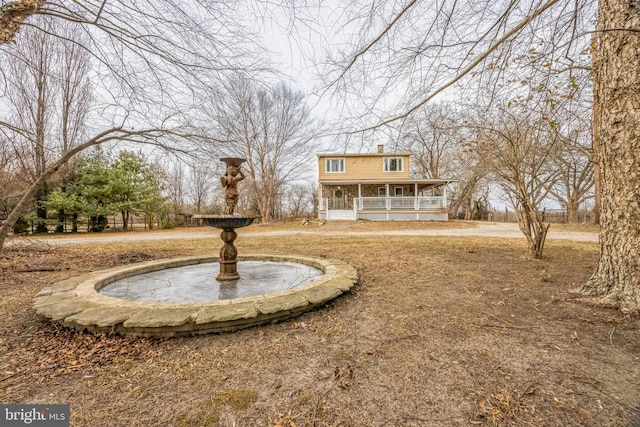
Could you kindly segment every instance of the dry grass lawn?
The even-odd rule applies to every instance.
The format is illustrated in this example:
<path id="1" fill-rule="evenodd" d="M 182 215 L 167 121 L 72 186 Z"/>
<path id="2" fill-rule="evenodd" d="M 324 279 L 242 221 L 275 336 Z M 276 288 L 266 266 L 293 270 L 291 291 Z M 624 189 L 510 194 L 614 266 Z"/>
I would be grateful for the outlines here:
<path id="1" fill-rule="evenodd" d="M 217 239 L 56 247 L 19 244 L 0 253 L 0 316 L 0 403 L 70 403 L 72 426 L 476 426 L 640 426 L 640 320 L 578 301 L 570 291 L 590 276 L 597 260 L 597 246 L 566 241 L 549 241 L 542 261 L 526 259 L 524 240 L 480 238 L 341 236 L 339 230 L 364 226 L 338 224 L 317 235 L 243 238 L 241 229 L 236 243 L 240 253 L 289 253 L 342 259 L 356 267 L 362 277 L 354 291 L 315 311 L 286 322 L 226 334 L 163 340 L 98 336 L 65 330 L 37 318 L 29 302 L 38 289 L 78 273 L 153 258 L 217 253 L 221 243 Z M 300 226 L 296 223 L 261 227 L 278 229 Z"/>

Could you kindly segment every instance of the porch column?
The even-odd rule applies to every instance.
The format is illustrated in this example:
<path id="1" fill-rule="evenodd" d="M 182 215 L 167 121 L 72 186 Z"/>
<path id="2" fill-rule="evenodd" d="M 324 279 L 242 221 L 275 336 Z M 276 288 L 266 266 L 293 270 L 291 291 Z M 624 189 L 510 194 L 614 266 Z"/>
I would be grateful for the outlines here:
<path id="1" fill-rule="evenodd" d="M 447 189 L 448 187 L 448 183 L 444 185 L 443 200 L 443 208 L 447 208 L 448 204 L 448 193 Z"/>
<path id="2" fill-rule="evenodd" d="M 361 189 L 361 185 L 359 182 L 358 187 L 358 209 L 362 209 L 362 198 Z"/>
<path id="3" fill-rule="evenodd" d="M 418 210 L 420 205 L 418 197 L 418 184 L 416 183 L 414 183 L 414 206 L 415 210 Z"/>
<path id="4" fill-rule="evenodd" d="M 386 210 L 390 210 L 390 190 L 388 182 L 386 185 L 385 183 L 386 193 Z"/>
<path id="5" fill-rule="evenodd" d="M 322 202 L 323 196 L 322 198 L 323 191 L 323 187 L 321 183 L 319 183 L 318 200 L 318 220 L 321 220 L 321 212 L 323 205 L 322 207 Z"/>

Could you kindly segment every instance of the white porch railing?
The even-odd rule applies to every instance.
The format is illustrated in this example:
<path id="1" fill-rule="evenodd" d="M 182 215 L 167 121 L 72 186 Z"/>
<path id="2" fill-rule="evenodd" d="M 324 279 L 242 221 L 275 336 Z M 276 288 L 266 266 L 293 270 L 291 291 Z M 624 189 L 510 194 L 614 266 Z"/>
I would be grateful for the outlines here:
<path id="1" fill-rule="evenodd" d="M 353 199 L 353 207 L 354 211 L 367 210 L 435 210 L 445 208 L 445 199 L 443 196 L 411 197 L 402 197 L 397 196 L 393 197 L 362 197 Z M 320 203 L 320 210 L 326 210 L 329 205 L 329 198 L 321 198 Z"/>
<path id="2" fill-rule="evenodd" d="M 328 206 L 328 198 L 321 198 L 320 201 L 320 205 L 319 209 L 322 210 L 327 210 Z"/>
<path id="3" fill-rule="evenodd" d="M 360 202 L 361 210 L 392 210 L 396 209 L 411 210 L 432 210 L 444 208 L 444 198 L 441 196 L 415 197 L 364 197 L 360 198 Z"/>
<path id="4" fill-rule="evenodd" d="M 416 209 L 420 210 L 439 209 L 446 208 L 446 199 L 442 196 L 432 196 L 428 197 L 417 197 L 417 207 Z"/>

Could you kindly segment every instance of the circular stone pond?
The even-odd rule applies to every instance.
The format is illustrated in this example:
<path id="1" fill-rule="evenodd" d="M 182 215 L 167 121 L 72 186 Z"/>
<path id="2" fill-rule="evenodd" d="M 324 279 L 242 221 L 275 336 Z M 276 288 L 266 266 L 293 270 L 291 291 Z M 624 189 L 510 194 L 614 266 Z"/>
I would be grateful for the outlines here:
<path id="1" fill-rule="evenodd" d="M 241 278 L 230 283 L 215 282 L 218 267 L 213 263 L 219 260 L 214 257 L 187 257 L 143 262 L 90 273 L 68 279 L 42 290 L 34 297 L 33 304 L 38 315 L 72 328 L 137 336 L 182 336 L 231 331 L 256 325 L 288 319 L 320 306 L 349 290 L 358 279 L 355 269 L 342 261 L 307 257 L 266 255 L 238 255 Z M 165 283 L 173 290 L 167 295 L 156 295 L 148 301 L 150 294 L 158 294 L 157 290 L 137 291 L 135 281 L 144 276 L 154 278 L 146 282 Z M 103 293 L 118 282 L 125 285 L 119 291 L 109 295 Z M 191 289 L 179 287 L 187 284 Z M 246 262 L 247 274 L 243 270 Z M 180 272 L 185 267 L 187 272 Z"/>

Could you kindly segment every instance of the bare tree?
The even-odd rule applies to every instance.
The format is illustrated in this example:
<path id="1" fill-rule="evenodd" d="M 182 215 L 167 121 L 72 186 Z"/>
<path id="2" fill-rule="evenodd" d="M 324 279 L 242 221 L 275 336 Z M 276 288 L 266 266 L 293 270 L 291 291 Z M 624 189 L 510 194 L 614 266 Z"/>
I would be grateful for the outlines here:
<path id="1" fill-rule="evenodd" d="M 447 104 L 439 104 L 431 106 L 424 106 L 409 116 L 401 129 L 402 141 L 401 149 L 413 153 L 412 161 L 414 166 L 413 171 L 421 178 L 427 179 L 432 178 L 451 178 L 454 172 L 451 167 L 453 159 L 462 147 L 463 137 L 461 131 L 463 124 L 457 112 Z"/>
<path id="2" fill-rule="evenodd" d="M 60 104 L 58 113 L 59 117 L 59 137 L 60 151 L 66 151 L 75 145 L 86 136 L 86 122 L 93 100 L 92 87 L 90 83 L 90 55 L 82 46 L 88 44 L 88 38 L 84 35 L 75 33 L 71 25 L 63 23 L 57 25 L 61 27 L 59 32 L 66 39 L 75 41 L 71 43 L 59 43 L 58 56 L 54 59 L 59 62 L 59 72 L 53 77 L 58 80 Z"/>
<path id="3" fill-rule="evenodd" d="M 165 171 L 162 175 L 165 189 L 172 212 L 171 212 L 173 219 L 177 220 L 183 212 L 186 201 L 186 190 L 185 175 L 183 165 L 180 163 L 175 163 L 167 168 L 161 168 Z"/>
<path id="4" fill-rule="evenodd" d="M 46 168 L 48 159 L 51 154 L 47 149 L 45 139 L 51 125 L 53 110 L 53 98 L 55 89 L 52 77 L 52 69 L 55 63 L 54 55 L 50 54 L 56 50 L 55 42 L 42 33 L 29 35 L 23 49 L 14 53 L 17 60 L 9 62 L 9 75 L 13 77 L 7 85 L 7 95 L 13 110 L 14 123 L 22 129 L 32 129 L 32 132 L 12 132 L 5 135 L 16 151 L 21 153 L 18 158 L 22 164 L 22 170 L 29 172 L 29 176 L 24 178 L 29 182 L 33 182 Z M 36 209 L 38 219 L 37 232 L 47 232 L 45 221 L 47 216 L 47 210 L 43 203 L 46 198 L 46 186 L 36 194 Z"/>
<path id="5" fill-rule="evenodd" d="M 93 99 L 92 88 L 89 81 L 90 63 L 90 54 L 79 46 L 87 42 L 82 36 L 74 33 L 70 25 L 61 24 L 66 30 L 62 30 L 60 34 L 66 34 L 67 39 L 76 40 L 80 44 L 70 43 L 60 43 L 59 55 L 56 59 L 59 63 L 59 71 L 55 77 L 58 82 L 59 90 L 58 96 L 59 100 L 58 123 L 58 137 L 53 140 L 60 145 L 55 152 L 64 152 L 80 143 L 86 136 L 86 123 Z M 73 175 L 75 166 L 74 162 L 70 162 L 61 168 L 57 174 L 59 185 L 64 192 Z M 57 232 L 63 232 L 66 214 L 64 210 L 59 208 Z"/>
<path id="6" fill-rule="evenodd" d="M 501 109 L 495 117 L 487 116 L 481 117 L 481 122 L 477 124 L 480 139 L 476 143 L 478 153 L 491 174 L 508 197 L 517 215 L 519 227 L 527 239 L 530 256 L 534 258 L 542 257 L 547 232 L 550 224 L 545 222 L 542 204 L 548 194 L 549 181 L 553 179 L 550 169 L 550 159 L 555 155 L 559 145 L 557 133 L 534 112 L 525 109 L 512 107 L 511 109 Z"/>
<path id="7" fill-rule="evenodd" d="M 22 43 L 3 52 L 2 59 L 7 65 L 5 93 L 9 102 L 7 109 L 11 126 L 0 123 L 0 129 L 21 165 L 21 170 L 29 172 L 23 179 L 29 183 L 34 182 L 45 170 L 49 161 L 60 151 L 65 151 L 74 146 L 83 135 L 86 115 L 90 105 L 90 86 L 88 82 L 89 57 L 86 51 L 79 49 L 76 44 L 62 43 L 60 39 L 51 37 L 44 33 L 28 28 L 23 32 Z M 37 231 L 46 232 L 47 211 L 46 206 L 47 182 L 44 187 L 36 194 L 36 211 L 39 219 Z M 71 32 L 68 24 L 57 30 L 79 43 L 83 39 Z M 52 22 L 41 22 L 41 27 L 48 29 L 54 28 Z M 61 172 L 62 186 L 65 185 L 66 170 Z"/>
<path id="8" fill-rule="evenodd" d="M 403 3 L 384 1 L 358 7 L 351 2 L 343 6 L 342 16 L 333 29 L 338 38 L 345 37 L 350 41 L 339 53 L 322 61 L 321 75 L 325 77 L 327 90 L 333 89 L 344 102 L 347 116 L 340 119 L 348 131 L 371 130 L 403 120 L 428 102 L 435 99 L 447 89 L 462 91 L 471 97 L 474 91 L 483 102 L 490 101 L 494 91 L 515 89 L 513 83 L 520 85 L 534 69 L 539 74 L 574 72 L 588 64 L 588 58 L 578 54 L 590 45 L 582 32 L 590 28 L 589 13 L 593 11 L 593 0 L 566 2 L 555 0 L 536 0 L 528 2 L 494 1 L 421 2 L 414 0 Z"/>
<path id="9" fill-rule="evenodd" d="M 252 199 L 264 222 L 270 222 L 274 212 L 279 211 L 283 186 L 291 179 L 300 177 L 295 174 L 303 167 L 303 156 L 308 154 L 311 142 L 314 136 L 308 109 L 305 104 L 303 94 L 293 91 L 282 83 L 270 89 L 264 89 L 245 79 L 236 79 L 227 84 L 225 95 L 216 104 L 216 121 L 224 133 L 229 154 L 240 156 L 247 159 L 245 188 L 249 188 Z"/>
<path id="10" fill-rule="evenodd" d="M 453 202 L 450 210 L 455 216 L 462 208 L 465 213 L 465 219 L 472 219 L 473 211 L 472 207 L 475 196 L 486 173 L 487 168 L 479 159 L 476 152 L 467 142 L 473 138 L 469 135 L 468 122 L 471 116 L 459 112 L 449 104 L 437 104 L 432 106 L 426 105 L 413 112 L 404 123 L 400 131 L 401 135 L 401 149 L 413 154 L 413 168 L 418 178 L 441 178 L 454 180 L 449 197 Z"/>
<path id="11" fill-rule="evenodd" d="M 265 69 L 264 57 L 256 48 L 255 43 L 245 43 L 256 35 L 251 29 L 258 17 L 267 14 L 269 7 L 238 2 L 225 4 L 203 0 L 192 1 L 180 0 L 145 0 L 133 2 L 114 2 L 98 0 L 82 0 L 71 2 L 60 0 L 13 0 L 0 5 L 0 45 L 19 41 L 19 31 L 26 26 L 66 39 L 66 35 L 41 26 L 35 17 L 44 16 L 74 24 L 77 31 L 87 34 L 92 41 L 88 44 L 81 44 L 95 59 L 109 68 L 115 78 L 126 84 L 131 81 L 130 71 L 146 69 L 152 71 L 147 77 L 154 76 L 158 82 L 178 69 L 191 77 L 203 71 L 214 72 L 233 70 Z M 126 67 L 128 61 L 133 67 Z"/>
<path id="12" fill-rule="evenodd" d="M 449 212 L 456 216 L 461 212 L 464 212 L 464 219 L 469 220 L 474 219 L 474 201 L 482 199 L 486 199 L 487 188 L 485 182 L 489 169 L 487 165 L 478 154 L 477 147 L 471 142 L 478 139 L 467 139 L 464 147 L 452 161 L 450 167 L 456 172 L 449 177 L 455 180 L 450 187 L 449 195 L 451 202 Z"/>
<path id="13" fill-rule="evenodd" d="M 516 98 L 512 98 L 511 103 L 525 106 L 534 102 L 545 105 L 546 112 L 542 112 L 542 120 L 548 123 L 551 130 L 555 132 L 559 143 L 556 153 L 551 159 L 553 177 L 544 176 L 542 179 L 546 181 L 551 196 L 567 207 L 569 221 L 575 222 L 580 206 L 592 196 L 592 190 L 594 183 L 593 140 L 593 122 L 592 118 L 593 104 L 591 77 L 587 69 L 565 74 L 567 75 L 547 72 L 538 72 L 537 78 L 530 77 L 524 85 L 528 92 L 522 89 Z"/>
<path id="14" fill-rule="evenodd" d="M 286 187 L 285 192 L 285 201 L 288 213 L 289 216 L 293 218 L 299 218 L 310 215 L 313 209 L 313 199 L 317 195 L 309 191 L 309 183 L 297 182 Z"/>
<path id="15" fill-rule="evenodd" d="M 319 206 L 319 188 L 318 183 L 315 182 L 307 184 L 307 192 L 309 196 L 312 208 L 311 213 L 314 218 L 318 218 Z"/>
<path id="16" fill-rule="evenodd" d="M 4 190 L 0 192 L 0 220 L 5 219 L 13 209 L 18 202 L 25 189 L 25 181 L 20 177 L 26 174 L 20 173 L 19 164 L 16 160 L 17 153 L 12 148 L 8 141 L 0 135 L 0 187 Z"/>
<path id="17" fill-rule="evenodd" d="M 188 177 L 188 191 L 193 208 L 196 213 L 205 213 L 205 211 L 212 201 L 213 191 L 216 182 L 220 181 L 214 178 L 216 170 L 207 163 L 200 161 L 191 165 Z"/>
<path id="18" fill-rule="evenodd" d="M 555 179 L 548 181 L 549 189 L 549 194 L 566 207 L 568 222 L 573 223 L 577 222 L 578 215 L 580 208 L 585 202 L 593 197 L 594 171 L 593 154 L 592 147 L 581 140 L 581 132 L 585 131 L 590 135 L 590 127 L 576 129 L 566 135 L 560 133 L 560 151 L 550 159 L 552 164 L 553 172 Z"/>

